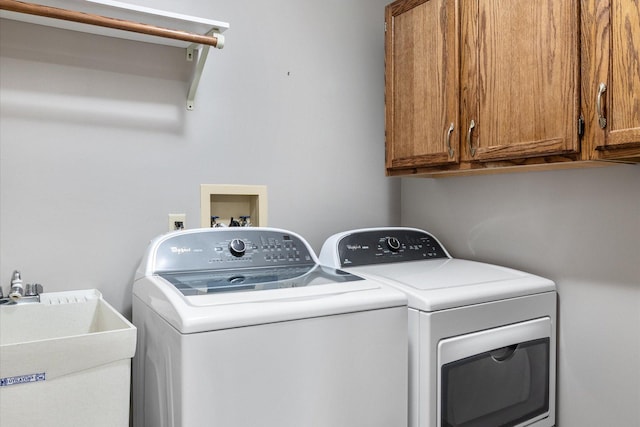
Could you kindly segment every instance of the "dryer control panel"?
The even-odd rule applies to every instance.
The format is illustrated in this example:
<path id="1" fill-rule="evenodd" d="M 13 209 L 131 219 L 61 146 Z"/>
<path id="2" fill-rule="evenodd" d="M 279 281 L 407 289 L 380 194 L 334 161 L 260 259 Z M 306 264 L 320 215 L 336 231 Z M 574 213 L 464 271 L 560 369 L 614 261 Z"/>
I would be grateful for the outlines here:
<path id="1" fill-rule="evenodd" d="M 441 244 L 431 235 L 425 232 L 413 229 L 397 228 L 386 228 L 356 232 L 342 237 L 338 243 L 338 253 L 341 267 L 347 267 L 430 259 L 449 258 Z"/>
<path id="2" fill-rule="evenodd" d="M 154 256 L 152 269 L 154 273 L 183 271 L 214 270 L 245 268 L 294 266 L 315 264 L 315 260 L 307 244 L 300 238 L 292 233 L 272 229 L 268 230 L 257 228 L 232 227 L 196 230 L 189 230 L 182 232 L 173 233 L 158 245 Z"/>

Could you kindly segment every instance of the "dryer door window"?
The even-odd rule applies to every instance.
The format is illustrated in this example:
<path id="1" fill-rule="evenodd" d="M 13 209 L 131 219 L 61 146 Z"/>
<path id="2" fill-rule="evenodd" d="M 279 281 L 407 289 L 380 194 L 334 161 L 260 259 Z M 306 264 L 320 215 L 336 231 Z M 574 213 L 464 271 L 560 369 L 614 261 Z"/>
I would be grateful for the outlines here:
<path id="1" fill-rule="evenodd" d="M 547 416 L 549 411 L 550 349 L 551 319 L 545 318 L 440 341 L 438 349 L 439 367 L 438 377 L 439 427 L 455 427 L 497 426 L 506 427 L 528 425 Z"/>

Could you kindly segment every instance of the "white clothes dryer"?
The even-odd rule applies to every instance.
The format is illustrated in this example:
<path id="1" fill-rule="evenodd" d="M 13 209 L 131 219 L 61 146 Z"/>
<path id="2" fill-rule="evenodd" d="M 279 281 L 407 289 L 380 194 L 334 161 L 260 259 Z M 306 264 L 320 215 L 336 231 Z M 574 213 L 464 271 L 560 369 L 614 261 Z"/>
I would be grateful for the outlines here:
<path id="1" fill-rule="evenodd" d="M 303 238 L 289 231 L 270 228 L 233 227 L 179 231 L 160 236 L 151 242 L 137 272 L 133 287 L 133 323 L 138 327 L 138 350 L 133 361 L 133 411 L 135 427 L 385 427 L 406 425 L 407 387 L 407 335 L 406 296 L 396 289 L 331 268 L 318 265 L 316 256 Z"/>
<path id="2" fill-rule="evenodd" d="M 524 426 L 547 427 L 555 425 L 556 347 L 556 290 L 552 281 L 524 272 L 488 264 L 452 258 L 436 238 L 421 229 L 397 227 L 352 230 L 334 235 L 325 241 L 320 254 L 320 262 L 397 288 L 407 295 L 409 302 L 409 427 L 473 427 Z"/>

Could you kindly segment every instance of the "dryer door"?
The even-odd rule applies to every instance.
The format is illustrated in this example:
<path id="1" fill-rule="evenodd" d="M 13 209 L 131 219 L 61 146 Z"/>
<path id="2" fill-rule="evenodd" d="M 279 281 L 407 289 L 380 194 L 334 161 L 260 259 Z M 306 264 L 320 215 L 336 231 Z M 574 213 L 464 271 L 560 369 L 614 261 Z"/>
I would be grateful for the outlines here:
<path id="1" fill-rule="evenodd" d="M 500 426 L 545 425 L 543 420 L 540 424 L 534 422 L 548 418 L 549 406 L 550 363 L 551 319 L 543 318 L 451 338 L 440 341 L 438 348 L 438 427 L 458 426 L 463 427 L 488 426 Z"/>

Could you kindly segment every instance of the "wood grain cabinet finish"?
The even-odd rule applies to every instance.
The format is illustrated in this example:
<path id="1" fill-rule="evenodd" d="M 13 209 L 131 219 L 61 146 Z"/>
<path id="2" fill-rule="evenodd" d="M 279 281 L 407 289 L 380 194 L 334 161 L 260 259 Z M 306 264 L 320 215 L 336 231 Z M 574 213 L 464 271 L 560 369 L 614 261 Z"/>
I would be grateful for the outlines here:
<path id="1" fill-rule="evenodd" d="M 402 0 L 386 6 L 386 70 L 385 74 L 386 124 L 386 170 L 400 170 L 428 165 L 438 165 L 457 164 L 460 158 L 459 139 L 459 67 L 458 2 L 450 0 Z"/>
<path id="2" fill-rule="evenodd" d="M 461 2 L 463 43 L 461 79 L 462 83 L 462 119 L 467 132 L 463 159 L 472 162 L 507 160 L 578 153 L 580 148 L 576 126 L 579 115 L 579 88 L 578 9 L 576 1 L 538 0 L 480 0 Z M 470 131 L 472 120 L 475 125 Z"/>
<path id="3" fill-rule="evenodd" d="M 602 160 L 640 161 L 640 2 L 636 0 L 600 0 L 583 2 L 582 19 L 582 95 L 587 128 L 585 140 L 591 142 L 591 158 Z"/>
<path id="4" fill-rule="evenodd" d="M 580 115 L 579 6 L 577 0 L 399 0 L 386 7 L 386 64 L 386 169 L 388 175 L 428 174 L 446 172 L 470 172 L 506 166 L 534 165 L 583 160 L 578 129 Z"/>

